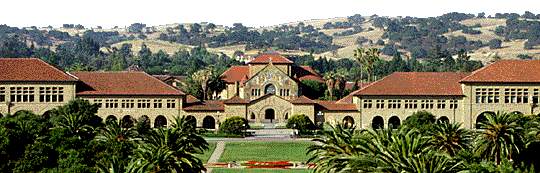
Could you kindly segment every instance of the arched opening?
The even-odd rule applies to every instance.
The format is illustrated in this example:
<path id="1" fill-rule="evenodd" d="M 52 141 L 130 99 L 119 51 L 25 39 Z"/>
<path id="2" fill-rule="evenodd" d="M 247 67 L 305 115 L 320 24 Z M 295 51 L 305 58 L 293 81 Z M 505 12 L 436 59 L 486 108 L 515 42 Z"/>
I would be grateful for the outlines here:
<path id="1" fill-rule="evenodd" d="M 377 116 L 373 118 L 372 123 L 372 128 L 375 129 L 382 129 L 384 126 L 384 120 L 381 116 Z"/>
<path id="2" fill-rule="evenodd" d="M 143 127 L 149 129 L 150 127 L 150 120 L 148 116 L 146 115 L 142 115 L 138 120 L 138 126 Z"/>
<path id="3" fill-rule="evenodd" d="M 272 84 L 270 84 L 266 86 L 265 89 L 265 94 L 266 94 L 270 93 L 275 94 L 276 90 L 275 86 Z"/>
<path id="4" fill-rule="evenodd" d="M 162 115 L 160 115 L 156 117 L 154 121 L 154 128 L 162 128 L 167 126 L 167 119 Z"/>
<path id="5" fill-rule="evenodd" d="M 203 118 L 203 128 L 210 129 L 215 129 L 215 119 L 211 116 L 207 116 Z"/>
<path id="6" fill-rule="evenodd" d="M 482 113 L 477 116 L 476 121 L 475 128 L 478 129 L 480 128 L 480 124 L 483 123 L 485 123 L 487 120 L 486 116 L 491 116 L 496 114 L 493 112 L 491 112 L 487 111 Z"/>
<path id="7" fill-rule="evenodd" d="M 286 121 L 289 117 L 287 112 L 284 117 L 285 120 L 286 118 Z"/>
<path id="8" fill-rule="evenodd" d="M 113 121 L 114 122 L 118 122 L 117 118 L 113 115 L 109 115 L 109 117 L 108 115 L 105 121 L 106 122 Z"/>
<path id="9" fill-rule="evenodd" d="M 125 115 L 121 120 L 121 127 L 124 128 L 131 128 L 135 125 L 134 124 L 132 117 L 129 115 Z"/>
<path id="10" fill-rule="evenodd" d="M 516 115 L 524 115 L 524 114 L 518 111 L 513 111 L 515 112 L 511 112 L 511 114 Z"/>
<path id="11" fill-rule="evenodd" d="M 255 114 L 253 113 L 251 113 L 250 119 L 255 119 Z"/>
<path id="12" fill-rule="evenodd" d="M 343 118 L 343 124 L 345 128 L 348 128 L 353 126 L 355 122 L 354 123 L 354 119 L 350 116 L 347 116 Z"/>
<path id="13" fill-rule="evenodd" d="M 449 123 L 450 122 L 448 117 L 444 116 L 440 117 L 437 121 L 440 123 Z"/>
<path id="14" fill-rule="evenodd" d="M 186 116 L 185 120 L 189 122 L 193 127 L 197 127 L 197 122 L 196 118 L 192 115 L 187 115 L 189 116 Z"/>
<path id="15" fill-rule="evenodd" d="M 4 115 L 0 113 L 0 118 L 4 117 L 2 116 Z"/>
<path id="16" fill-rule="evenodd" d="M 29 115 L 33 114 L 31 111 L 27 110 L 20 110 L 16 112 L 12 115 L 16 116 L 25 115 Z"/>
<path id="17" fill-rule="evenodd" d="M 275 111 L 272 109 L 267 109 L 265 112 L 265 118 L 266 120 L 270 120 L 270 123 L 274 122 L 273 121 L 274 118 L 275 120 Z"/>
<path id="18" fill-rule="evenodd" d="M 395 116 L 393 116 L 389 118 L 388 125 L 389 128 L 396 129 L 401 125 L 401 121 L 400 121 L 399 117 Z"/>
<path id="19" fill-rule="evenodd" d="M 46 118 L 45 119 L 50 121 L 51 119 L 51 112 L 53 111 L 50 110 L 45 112 L 44 112 L 42 116 L 44 117 L 42 118 Z"/>

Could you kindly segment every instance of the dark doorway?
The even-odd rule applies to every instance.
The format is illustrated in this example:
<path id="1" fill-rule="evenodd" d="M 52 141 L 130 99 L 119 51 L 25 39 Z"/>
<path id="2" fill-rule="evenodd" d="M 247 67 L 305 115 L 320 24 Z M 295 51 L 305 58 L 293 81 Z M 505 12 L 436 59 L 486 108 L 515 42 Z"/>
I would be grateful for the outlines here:
<path id="1" fill-rule="evenodd" d="M 389 119 L 388 124 L 389 127 L 387 128 L 397 129 L 401 124 L 399 117 L 395 116 L 393 116 Z"/>
<path id="2" fill-rule="evenodd" d="M 115 123 L 119 123 L 118 122 L 117 118 L 113 115 L 109 115 L 109 117 L 108 115 L 105 121 L 107 122 L 112 121 Z"/>
<path id="3" fill-rule="evenodd" d="M 129 115 L 124 116 L 121 120 L 121 127 L 124 128 L 130 128 L 134 127 L 134 123 L 132 117 Z"/>
<path id="4" fill-rule="evenodd" d="M 384 126 L 384 120 L 381 116 L 377 116 L 373 118 L 372 123 L 372 128 L 375 129 L 382 129 Z"/>
<path id="5" fill-rule="evenodd" d="M 265 112 L 265 119 L 270 120 L 270 123 L 273 123 L 273 119 L 275 119 L 275 111 L 272 109 L 267 109 Z"/>
<path id="6" fill-rule="evenodd" d="M 487 121 L 487 117 L 485 116 L 493 116 L 496 114 L 493 112 L 484 112 L 479 115 L 478 116 L 476 119 L 476 129 L 479 129 L 480 128 L 480 124 L 482 123 L 486 123 Z"/>
<path id="7" fill-rule="evenodd" d="M 162 128 L 167 126 L 167 119 L 162 115 L 160 115 L 156 117 L 154 121 L 154 128 Z"/>
<path id="8" fill-rule="evenodd" d="M 205 116 L 207 117 L 203 118 L 203 128 L 210 129 L 215 129 L 215 119 L 211 116 Z"/>
<path id="9" fill-rule="evenodd" d="M 439 118 L 438 121 L 440 123 L 449 123 L 449 118 L 445 116 L 443 116 Z"/>
<path id="10" fill-rule="evenodd" d="M 345 118 L 344 116 L 343 123 L 344 127 L 347 128 L 353 127 L 355 122 L 354 123 L 354 119 L 350 116 L 346 116 Z"/>

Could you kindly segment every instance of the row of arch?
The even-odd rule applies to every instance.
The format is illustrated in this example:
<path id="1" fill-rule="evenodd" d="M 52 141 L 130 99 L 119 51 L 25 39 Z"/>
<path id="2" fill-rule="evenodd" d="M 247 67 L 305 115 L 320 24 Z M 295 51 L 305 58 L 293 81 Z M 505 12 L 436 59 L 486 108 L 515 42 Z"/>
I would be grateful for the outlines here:
<path id="1" fill-rule="evenodd" d="M 120 123 L 121 127 L 125 128 L 129 128 L 134 127 L 135 123 L 136 120 L 130 115 L 126 115 L 121 118 Z M 210 116 L 203 117 L 202 128 L 213 129 L 216 127 L 215 124 L 216 121 L 214 117 Z M 153 126 L 155 128 L 167 127 L 168 121 L 166 117 L 162 115 L 160 115 L 155 118 Z M 144 115 L 140 117 L 139 121 L 144 121 L 146 126 L 150 125 L 149 117 L 145 115 Z M 185 117 L 187 120 L 193 122 L 195 127 L 196 125 L 197 127 L 197 120 L 195 116 L 189 115 Z M 112 121 L 110 120 L 118 121 L 118 120 L 115 115 L 110 115 L 104 120 L 107 121 Z"/>

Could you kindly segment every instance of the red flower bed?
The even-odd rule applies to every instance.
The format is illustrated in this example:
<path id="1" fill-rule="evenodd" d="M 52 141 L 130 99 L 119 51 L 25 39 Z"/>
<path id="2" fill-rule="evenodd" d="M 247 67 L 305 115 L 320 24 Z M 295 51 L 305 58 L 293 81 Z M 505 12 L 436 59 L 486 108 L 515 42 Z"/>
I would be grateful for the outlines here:
<path id="1" fill-rule="evenodd" d="M 259 168 L 264 168 L 268 167 L 269 168 L 284 167 L 293 166 L 293 163 L 292 163 L 288 161 L 249 161 L 245 163 L 242 163 L 243 166 L 245 166 Z"/>
<path id="2" fill-rule="evenodd" d="M 314 163 L 307 163 L 308 166 L 316 166 L 318 164 Z"/>
<path id="3" fill-rule="evenodd" d="M 292 169 L 289 167 L 284 167 L 280 166 L 276 167 L 258 167 L 250 166 L 245 168 L 246 169 Z"/>

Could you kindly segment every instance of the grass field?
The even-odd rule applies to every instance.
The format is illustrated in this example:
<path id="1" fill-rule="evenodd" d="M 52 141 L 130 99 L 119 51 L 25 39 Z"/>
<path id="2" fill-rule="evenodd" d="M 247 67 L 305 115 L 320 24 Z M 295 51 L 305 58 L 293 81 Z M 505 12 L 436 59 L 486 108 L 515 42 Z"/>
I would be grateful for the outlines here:
<path id="1" fill-rule="evenodd" d="M 208 142 L 209 144 L 209 149 L 204 152 L 204 154 L 196 154 L 195 156 L 201 159 L 202 163 L 207 163 L 207 162 L 209 158 L 212 154 L 216 147 L 217 142 Z"/>
<path id="2" fill-rule="evenodd" d="M 263 169 L 214 169 L 213 168 L 212 173 L 308 173 L 311 171 L 309 170 L 289 170 L 271 169 L 273 170 Z"/>
<path id="3" fill-rule="evenodd" d="M 246 161 L 306 161 L 310 158 L 306 154 L 306 148 L 314 144 L 311 142 L 228 142 L 223 153 L 220 158 L 219 162 Z"/>

